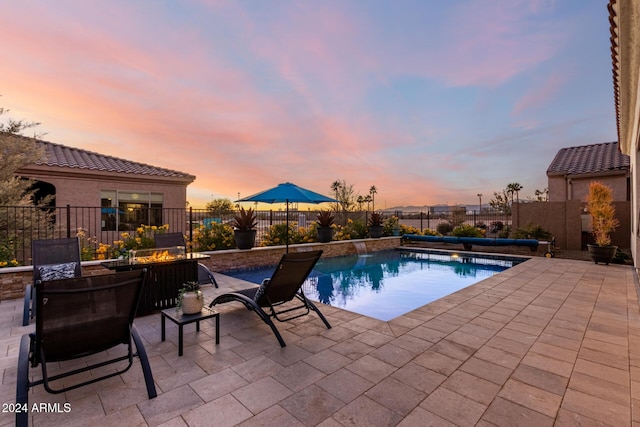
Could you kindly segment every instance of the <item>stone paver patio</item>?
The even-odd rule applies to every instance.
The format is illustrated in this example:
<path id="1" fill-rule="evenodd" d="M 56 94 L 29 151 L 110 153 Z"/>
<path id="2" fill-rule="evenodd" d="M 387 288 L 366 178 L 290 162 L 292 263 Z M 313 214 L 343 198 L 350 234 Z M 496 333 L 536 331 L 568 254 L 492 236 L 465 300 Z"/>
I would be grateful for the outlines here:
<path id="1" fill-rule="evenodd" d="M 29 421 L 35 426 L 85 425 L 116 426 L 316 426 L 495 426 L 596 425 L 629 426 L 638 424 L 640 396 L 640 317 L 634 268 L 560 259 L 535 258 L 387 323 L 328 306 L 320 306 L 334 328 L 327 330 L 314 314 L 278 326 L 288 346 L 282 349 L 268 327 L 237 302 L 220 306 L 221 342 L 215 346 L 213 322 L 203 322 L 199 334 L 193 325 L 186 326 L 184 356 L 178 358 L 176 325 L 167 323 L 167 342 L 160 341 L 160 315 L 137 318 L 135 322 L 146 343 L 159 397 L 148 401 L 138 361 L 123 375 L 59 395 L 50 395 L 40 385 L 31 390 L 29 403 L 70 402 L 70 413 L 33 413 Z M 19 337 L 35 328 L 21 326 L 22 300 L 0 301 L 0 330 L 2 382 L 2 403 L 14 403 Z M 247 286 L 241 281 L 217 274 L 220 289 L 206 289 L 207 299 L 230 288 Z M 14 425 L 14 414 L 0 412 L 0 425 Z M 30 372 L 39 377 L 39 368 Z"/>

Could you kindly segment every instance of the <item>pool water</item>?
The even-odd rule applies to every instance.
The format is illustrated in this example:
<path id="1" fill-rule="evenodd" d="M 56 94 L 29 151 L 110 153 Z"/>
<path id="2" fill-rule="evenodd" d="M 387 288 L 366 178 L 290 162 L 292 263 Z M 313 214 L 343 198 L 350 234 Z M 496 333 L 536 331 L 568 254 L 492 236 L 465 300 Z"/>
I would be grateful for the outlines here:
<path id="1" fill-rule="evenodd" d="M 310 299 L 381 320 L 387 321 L 494 275 L 511 267 L 525 259 L 492 257 L 481 258 L 474 256 L 423 251 L 389 250 L 376 252 L 366 255 L 355 255 L 327 258 L 321 258 L 303 286 L 304 293 Z M 270 277 L 275 266 L 248 270 L 229 271 L 224 274 L 258 284 L 265 278 Z"/>

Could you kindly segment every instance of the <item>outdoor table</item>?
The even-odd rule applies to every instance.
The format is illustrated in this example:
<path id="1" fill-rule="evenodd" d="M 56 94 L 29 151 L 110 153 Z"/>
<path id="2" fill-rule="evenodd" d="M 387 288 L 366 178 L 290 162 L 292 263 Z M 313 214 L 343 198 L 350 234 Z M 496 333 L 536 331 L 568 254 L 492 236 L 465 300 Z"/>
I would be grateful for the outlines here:
<path id="1" fill-rule="evenodd" d="M 178 355 L 183 356 L 183 326 L 190 323 L 196 323 L 196 332 L 199 332 L 200 328 L 200 320 L 204 320 L 215 317 L 215 334 L 216 344 L 219 344 L 219 312 L 210 308 L 205 306 L 200 312 L 193 314 L 184 314 L 174 308 L 161 310 L 161 341 L 165 341 L 165 334 L 166 318 L 168 318 L 179 327 L 178 342 Z"/>
<path id="2" fill-rule="evenodd" d="M 137 315 L 143 315 L 153 313 L 166 308 L 176 307 L 178 300 L 179 290 L 185 282 L 198 280 L 198 261 L 210 257 L 200 253 L 187 253 L 182 258 L 152 262 L 135 262 L 125 259 L 107 261 L 100 263 L 104 267 L 119 272 L 147 268 L 147 277 L 138 308 Z"/>

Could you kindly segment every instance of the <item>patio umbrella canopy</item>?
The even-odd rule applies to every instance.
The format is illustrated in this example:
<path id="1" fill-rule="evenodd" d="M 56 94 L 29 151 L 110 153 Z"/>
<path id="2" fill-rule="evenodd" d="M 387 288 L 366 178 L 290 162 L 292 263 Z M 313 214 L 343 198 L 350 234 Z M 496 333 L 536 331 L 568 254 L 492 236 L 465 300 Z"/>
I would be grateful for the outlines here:
<path id="1" fill-rule="evenodd" d="M 272 188 L 244 198 L 238 199 L 237 202 L 259 202 L 272 204 L 275 203 L 286 203 L 286 252 L 288 250 L 289 203 L 306 203 L 315 204 L 327 202 L 335 202 L 337 200 L 287 182 L 278 185 Z"/>

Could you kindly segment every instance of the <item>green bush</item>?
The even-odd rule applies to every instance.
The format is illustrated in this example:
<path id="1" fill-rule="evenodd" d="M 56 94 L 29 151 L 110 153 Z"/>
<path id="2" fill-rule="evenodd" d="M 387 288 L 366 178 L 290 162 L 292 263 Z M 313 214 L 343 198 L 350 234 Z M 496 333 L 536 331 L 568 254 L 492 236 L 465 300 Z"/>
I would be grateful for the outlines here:
<path id="1" fill-rule="evenodd" d="M 483 237 L 483 234 L 481 230 L 471 225 L 467 224 L 462 224 L 455 227 L 452 231 L 452 235 L 456 237 Z"/>
<path id="2" fill-rule="evenodd" d="M 535 225 L 530 223 L 525 227 L 516 229 L 513 233 L 513 238 L 518 239 L 529 239 L 544 240 L 548 240 L 552 237 L 551 233 L 542 228 L 540 225 Z"/>
<path id="3" fill-rule="evenodd" d="M 18 261 L 15 259 L 13 251 L 10 246 L 8 242 L 0 243 L 0 268 L 7 267 L 14 267 L 19 265 Z"/>
<path id="4" fill-rule="evenodd" d="M 288 244 L 307 243 L 314 242 L 317 237 L 317 231 L 316 224 L 312 223 L 309 227 L 298 227 L 297 222 L 289 222 Z M 285 223 L 272 225 L 262 238 L 261 246 L 272 246 L 285 245 L 287 240 L 287 225 Z"/>
<path id="5" fill-rule="evenodd" d="M 193 230 L 193 237 L 192 248 L 194 252 L 231 249 L 235 247 L 234 230 L 230 225 L 213 222 L 206 226 L 201 225 Z"/>
<path id="6" fill-rule="evenodd" d="M 437 225 L 436 229 L 439 234 L 444 236 L 449 234 L 453 231 L 453 227 L 454 228 L 452 224 L 448 222 L 442 222 Z"/>

